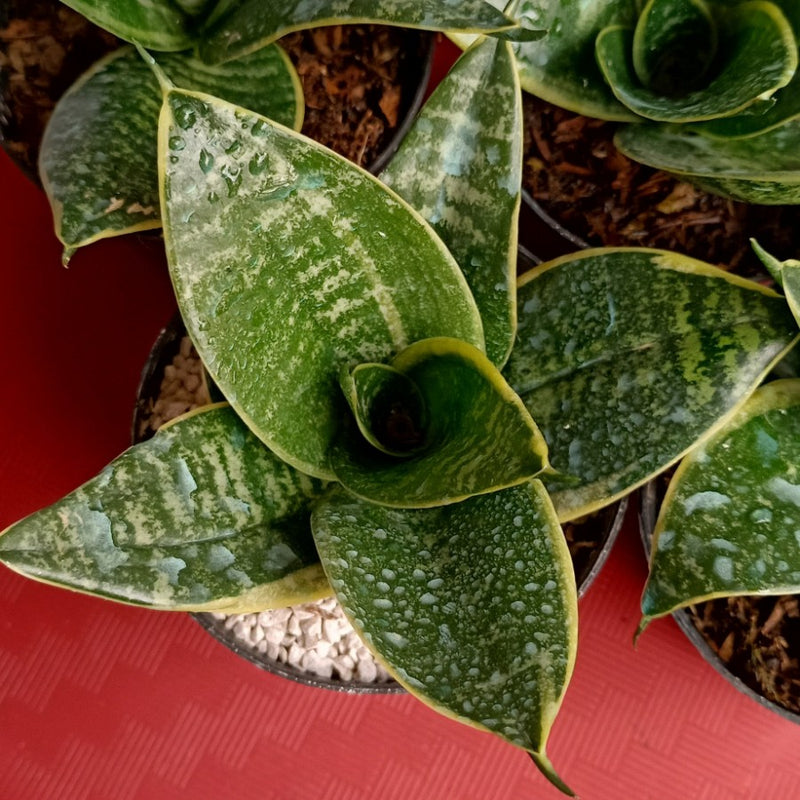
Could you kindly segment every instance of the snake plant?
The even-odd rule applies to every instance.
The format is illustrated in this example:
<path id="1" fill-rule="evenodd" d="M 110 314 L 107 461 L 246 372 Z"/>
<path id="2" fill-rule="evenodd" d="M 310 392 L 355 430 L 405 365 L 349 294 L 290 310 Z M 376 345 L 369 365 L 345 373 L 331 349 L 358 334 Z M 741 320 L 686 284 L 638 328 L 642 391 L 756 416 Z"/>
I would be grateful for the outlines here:
<path id="1" fill-rule="evenodd" d="M 431 30 L 472 30 L 504 37 L 536 36 L 484 0 L 459 0 L 455 3 L 384 0 L 379 2 L 316 0 L 299 3 L 226 2 L 156 0 L 145 4 L 135 0 L 68 0 L 68 5 L 122 39 L 152 51 L 161 68 L 178 87 L 209 93 L 300 130 L 304 112 L 301 83 L 285 52 L 274 41 L 282 35 L 305 28 L 357 22 L 372 22 Z M 40 159 L 40 176 L 53 208 L 57 234 L 63 243 L 65 264 L 77 248 L 102 238 L 161 226 L 157 169 L 157 136 L 160 90 L 153 73 L 129 45 L 98 62 L 72 86 L 58 104 L 43 136 Z"/>
<path id="2" fill-rule="evenodd" d="M 772 595 L 800 593 L 800 478 L 798 474 L 800 433 L 800 379 L 794 377 L 766 382 L 724 426 L 702 446 L 694 449 L 680 465 L 670 483 L 653 534 L 650 574 L 643 594 L 641 631 L 653 619 L 683 607 L 714 598 L 755 594 Z M 800 261 L 779 262 L 757 246 L 757 251 L 784 291 L 789 308 L 800 323 Z"/>
<path id="3" fill-rule="evenodd" d="M 522 0 L 518 15 L 548 32 L 542 39 L 514 45 L 524 89 L 552 103 L 587 116 L 620 122 L 615 139 L 618 148 L 635 160 L 672 173 L 707 190 L 747 202 L 770 204 L 800 203 L 800 159 L 797 154 L 800 141 L 800 75 L 797 70 L 800 29 L 800 7 L 792 0 L 595 0 L 589 4 L 577 0 Z"/>
<path id="4" fill-rule="evenodd" d="M 545 742 L 573 670 L 577 638 L 577 590 L 560 523 L 602 507 L 663 470 L 734 417 L 767 372 L 796 341 L 796 323 L 781 295 L 699 262 L 662 251 L 627 249 L 585 251 L 536 268 L 517 281 L 514 274 L 521 176 L 521 91 L 510 42 L 484 37 L 466 52 L 431 96 L 383 182 L 262 113 L 181 83 L 162 56 L 143 55 L 154 72 L 159 97 L 156 182 L 170 275 L 187 329 L 226 402 L 192 412 L 121 455 L 92 480 L 52 506 L 19 521 L 0 535 L 0 561 L 32 578 L 107 598 L 160 609 L 241 611 L 305 600 L 333 590 L 361 636 L 410 692 L 446 715 L 493 733 L 526 750 L 553 784 L 569 792 L 548 761 Z M 101 181 L 92 147 L 75 160 L 87 182 Z"/>

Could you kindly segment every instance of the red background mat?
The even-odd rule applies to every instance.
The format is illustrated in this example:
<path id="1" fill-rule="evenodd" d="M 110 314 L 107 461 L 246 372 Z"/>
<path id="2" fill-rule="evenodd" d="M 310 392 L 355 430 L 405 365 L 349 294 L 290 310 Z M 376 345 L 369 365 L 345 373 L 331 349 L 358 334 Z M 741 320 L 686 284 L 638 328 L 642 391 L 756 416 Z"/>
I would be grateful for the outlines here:
<path id="1" fill-rule="evenodd" d="M 557 798 L 560 794 L 540 777 L 524 753 L 492 737 L 440 716 L 409 696 L 352 696 L 309 688 L 261 672 L 210 638 L 189 616 L 125 607 L 31 582 L 0 566 L 0 800 L 158 800 L 171 798 L 289 800 Z M 80 485 L 126 447 L 139 373 L 154 339 L 175 308 L 158 239 L 122 238 L 87 247 L 64 270 L 44 195 L 0 153 L 0 529 Z M 632 513 L 608 564 L 580 606 L 580 648 L 575 675 L 550 740 L 549 754 L 566 781 L 586 800 L 746 800 L 800 797 L 800 728 L 739 694 L 704 662 L 670 619 L 654 624 L 634 651 L 632 640 L 646 567 Z"/>

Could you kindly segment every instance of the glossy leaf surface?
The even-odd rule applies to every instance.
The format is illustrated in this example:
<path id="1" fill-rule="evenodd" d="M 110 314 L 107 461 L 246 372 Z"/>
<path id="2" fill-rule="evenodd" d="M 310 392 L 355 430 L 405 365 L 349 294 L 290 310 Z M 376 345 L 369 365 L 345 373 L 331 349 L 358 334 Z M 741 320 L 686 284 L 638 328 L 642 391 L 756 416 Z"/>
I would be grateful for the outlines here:
<path id="1" fill-rule="evenodd" d="M 323 485 L 291 469 L 273 456 L 226 405 L 194 412 L 163 427 L 153 438 L 126 451 L 96 477 L 55 504 L 11 526 L 0 537 L 0 561 L 29 577 L 115 600 L 162 609 L 247 611 L 299 602 L 330 592 L 318 563 L 309 525 L 310 502 L 321 493 Z"/>
<path id="2" fill-rule="evenodd" d="M 97 64 L 70 89 L 57 105 L 43 138 L 40 161 L 41 176 L 54 212 L 57 234 L 65 246 L 67 257 L 72 250 L 101 238 L 161 226 L 157 163 L 157 131 L 162 92 L 152 71 L 134 49 L 125 46 Z M 293 67 L 282 49 L 274 45 L 245 58 L 214 68 L 185 55 L 159 54 L 158 65 L 174 83 L 182 87 L 205 91 L 249 108 L 289 126 L 301 127 L 303 112 L 302 90 Z"/>
<path id="3" fill-rule="evenodd" d="M 675 461 L 737 409 L 796 338 L 797 327 L 782 297 L 766 289 L 698 261 L 663 251 L 640 249 L 597 249 L 558 259 L 533 270 L 521 279 L 518 292 L 519 328 L 515 348 L 503 374 L 525 403 L 547 440 L 552 467 L 561 474 L 544 479 L 562 520 L 574 518 L 630 491 Z"/>
<path id="4" fill-rule="evenodd" d="M 339 371 L 362 362 L 381 362 L 418 340 L 445 334 L 483 348 L 482 323 L 464 277 L 442 243 L 418 215 L 373 177 L 323 147 L 247 111 L 204 95 L 171 90 L 166 96 L 160 132 L 160 160 L 166 243 L 172 278 L 187 327 L 205 365 L 221 390 L 250 426 L 280 457 L 307 473 L 332 478 L 327 453 L 346 407 L 338 382 Z"/>
<path id="5" fill-rule="evenodd" d="M 686 64 L 671 65 L 672 78 L 678 85 L 668 91 L 664 86 L 649 87 L 641 83 L 634 68 L 634 31 L 623 26 L 612 26 L 599 33 L 596 45 L 597 58 L 606 79 L 619 100 L 638 115 L 652 120 L 682 122 L 697 121 L 735 113 L 748 106 L 761 96 L 767 96 L 790 81 L 798 65 L 798 47 L 788 21 L 774 4 L 756 0 L 733 5 L 722 14 L 721 6 L 716 6 L 720 24 L 720 63 L 708 80 L 692 91 L 684 92 L 680 83 Z M 664 45 L 655 34 L 651 34 L 637 48 L 647 50 Z M 683 5 L 683 0 L 667 0 L 669 4 Z M 662 75 L 659 79 L 663 84 L 671 78 Z M 687 48 L 694 46 L 693 42 L 685 44 Z M 658 28 L 663 34 L 663 24 Z"/>
<path id="6" fill-rule="evenodd" d="M 712 598 L 743 594 L 783 594 L 800 592 L 800 474 L 800 380 L 773 381 L 759 389 L 735 417 L 709 441 L 685 458 L 672 480 L 655 529 L 650 574 L 642 602 L 643 624 L 685 605 Z"/>
<path id="7" fill-rule="evenodd" d="M 373 502 L 399 507 L 417 508 L 456 502 L 472 495 L 493 491 L 527 481 L 547 466 L 547 446 L 525 407 L 484 354 L 470 345 L 451 339 L 440 338 L 417 342 L 399 354 L 391 363 L 393 370 L 407 377 L 418 390 L 423 406 L 421 412 L 407 414 L 402 404 L 407 394 L 399 397 L 399 413 L 406 418 L 406 426 L 398 431 L 395 438 L 399 442 L 411 431 L 415 434 L 413 448 L 404 459 L 372 447 L 353 424 L 343 431 L 332 451 L 331 466 L 338 480 L 353 494 Z M 371 420 L 382 431 L 402 423 L 388 417 Z M 387 412 L 393 411 L 387 397 L 381 404 Z"/>
<path id="8" fill-rule="evenodd" d="M 391 509 L 361 502 L 339 489 L 324 499 L 314 512 L 312 525 L 321 560 L 344 610 L 369 646 L 378 653 L 404 687 L 440 712 L 494 733 L 541 756 L 537 760 L 557 783 L 545 755 L 546 739 L 572 671 L 576 649 L 577 597 L 571 562 L 562 532 L 546 493 L 538 480 L 525 485 L 442 508 L 419 510 Z"/>
<path id="9" fill-rule="evenodd" d="M 177 51 L 186 49 L 192 46 L 193 40 L 189 19 L 181 10 L 178 4 L 167 0 L 149 0 L 145 3 L 140 0 L 64 0 L 65 5 L 69 6 L 96 24 L 124 40 L 137 43 L 144 47 L 162 51 Z"/>
<path id="10" fill-rule="evenodd" d="M 460 0 L 456 3 L 433 0 L 307 0 L 301 3 L 264 2 L 260 0 L 241 0 L 226 7 L 209 25 L 200 44 L 199 53 L 203 59 L 212 63 L 226 60 L 254 50 L 293 31 L 311 27 L 338 24 L 373 23 L 436 31 L 457 30 L 487 33 L 506 33 L 510 35 L 525 35 L 517 23 L 485 0 Z"/>
<path id="11" fill-rule="evenodd" d="M 800 326 L 800 261 L 796 259 L 790 259 L 782 262 L 767 253 L 756 241 L 751 240 L 754 251 L 783 291 L 790 309 Z"/>
<path id="12" fill-rule="evenodd" d="M 498 366 L 505 364 L 513 342 L 516 320 L 515 280 L 522 155 L 522 116 L 520 91 L 510 44 L 487 37 L 465 53 L 444 78 L 426 104 L 400 148 L 381 175 L 381 179 L 418 210 L 440 236 L 463 270 L 482 315 L 488 357 Z"/>
<path id="13" fill-rule="evenodd" d="M 351 371 L 344 370 L 340 377 L 340 382 L 361 434 L 369 445 L 389 455 L 407 457 L 425 447 L 425 433 L 428 423 L 426 404 L 416 384 L 410 377 L 386 364 L 360 364 Z"/>
<path id="14" fill-rule="evenodd" d="M 800 121 L 796 120 L 756 137 L 726 140 L 712 139 L 693 133 L 685 128 L 655 125 L 626 126 L 616 133 L 615 142 L 618 148 L 632 159 L 674 174 L 709 191 L 746 202 L 774 205 L 800 203 Z"/>
<path id="15" fill-rule="evenodd" d="M 614 25 L 634 26 L 637 16 L 637 0 L 594 0 L 587 2 L 580 0 L 520 0 L 516 16 L 530 26 L 547 30 L 545 36 L 537 41 L 514 43 L 514 49 L 523 89 L 554 104 L 587 116 L 610 120 L 633 120 L 636 116 L 617 100 L 608 86 L 596 62 L 595 53 L 595 40 L 602 29 Z M 469 37 L 455 34 L 454 39 L 463 45 L 471 41 Z M 504 7 L 507 0 L 489 0 L 498 8 Z"/>

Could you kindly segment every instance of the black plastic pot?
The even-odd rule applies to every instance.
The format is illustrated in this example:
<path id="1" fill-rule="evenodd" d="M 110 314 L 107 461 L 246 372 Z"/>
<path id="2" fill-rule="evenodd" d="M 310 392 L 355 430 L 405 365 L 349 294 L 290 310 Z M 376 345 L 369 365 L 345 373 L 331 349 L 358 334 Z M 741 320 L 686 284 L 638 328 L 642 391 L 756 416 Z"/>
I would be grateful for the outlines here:
<path id="1" fill-rule="evenodd" d="M 57 100 L 81 74 L 103 55 L 123 43 L 92 24 L 57 0 L 0 0 L 0 144 L 33 182 L 39 182 L 37 166 L 39 148 L 46 119 Z M 436 36 L 428 31 L 402 30 L 404 45 L 398 56 L 398 74 L 403 79 L 397 126 L 386 129 L 379 151 L 367 168 L 376 175 L 386 166 L 410 127 L 424 99 L 431 73 Z M 25 63 L 24 77 L 14 70 Z"/>
<path id="2" fill-rule="evenodd" d="M 763 707 L 794 723 L 800 723 L 800 713 L 795 712 L 767 698 L 749 685 L 722 660 L 695 625 L 688 610 L 682 609 L 671 614 L 678 626 L 701 655 L 703 659 L 740 692 Z M 644 550 L 649 561 L 652 537 L 666 488 L 666 481 L 662 478 L 651 481 L 639 491 L 639 514 L 640 534 Z"/>

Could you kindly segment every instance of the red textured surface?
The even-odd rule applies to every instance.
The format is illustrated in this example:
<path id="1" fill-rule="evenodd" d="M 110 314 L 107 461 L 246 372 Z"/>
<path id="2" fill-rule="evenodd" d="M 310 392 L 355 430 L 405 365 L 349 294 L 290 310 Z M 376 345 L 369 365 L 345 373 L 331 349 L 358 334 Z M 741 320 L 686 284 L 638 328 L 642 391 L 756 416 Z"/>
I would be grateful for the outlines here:
<path id="1" fill-rule="evenodd" d="M 489 736 L 445 719 L 408 696 L 357 697 L 309 689 L 260 672 L 213 641 L 188 617 L 124 607 L 29 582 L 0 566 L 0 800 L 168 800 L 172 798 L 286 800 L 439 799 L 477 800 L 558 797 L 521 752 Z M 131 410 L 140 369 L 151 343 L 174 306 L 159 246 L 134 239 L 102 243 L 79 253 L 64 271 L 44 196 L 0 156 L 0 529 L 81 484 L 127 445 Z M 742 697 L 705 664 L 671 621 L 654 624 L 635 651 L 631 645 L 645 568 L 631 517 L 606 568 L 581 606 L 580 652 L 574 679 L 551 737 L 550 754 L 559 771 L 585 800 L 746 800 L 800 797 L 800 728 Z"/>

